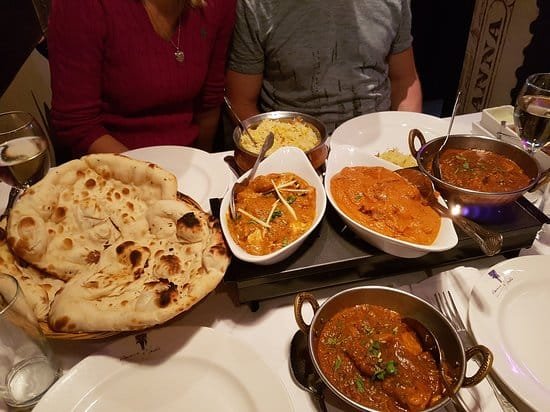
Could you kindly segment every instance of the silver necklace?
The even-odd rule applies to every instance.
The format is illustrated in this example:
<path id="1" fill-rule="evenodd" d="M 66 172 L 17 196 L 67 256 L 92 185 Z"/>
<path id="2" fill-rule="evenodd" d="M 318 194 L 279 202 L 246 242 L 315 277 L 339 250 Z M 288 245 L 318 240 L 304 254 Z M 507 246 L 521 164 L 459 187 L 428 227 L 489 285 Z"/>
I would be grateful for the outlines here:
<path id="1" fill-rule="evenodd" d="M 177 62 L 181 63 L 183 62 L 185 58 L 184 53 L 180 48 L 180 42 L 181 22 L 181 13 L 178 19 L 178 29 L 177 44 L 174 43 L 172 39 L 170 39 L 170 42 L 176 50 L 174 53 L 175 58 Z"/>
<path id="2" fill-rule="evenodd" d="M 174 55 L 177 62 L 182 63 L 185 58 L 184 52 L 180 48 L 181 21 L 181 11 L 178 20 L 178 28 L 177 43 L 174 43 L 171 38 L 168 39 L 169 41 L 175 49 Z M 157 13 L 153 13 L 147 1 L 143 0 L 143 3 L 148 15 L 155 30 L 159 33 L 158 28 L 155 20 L 152 15 Z"/>

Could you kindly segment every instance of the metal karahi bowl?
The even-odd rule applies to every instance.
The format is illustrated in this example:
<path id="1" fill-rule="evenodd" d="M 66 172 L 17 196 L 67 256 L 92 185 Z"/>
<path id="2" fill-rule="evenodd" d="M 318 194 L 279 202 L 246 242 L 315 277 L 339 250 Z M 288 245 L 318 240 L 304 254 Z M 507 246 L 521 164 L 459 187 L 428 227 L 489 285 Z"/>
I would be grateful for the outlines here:
<path id="1" fill-rule="evenodd" d="M 411 153 L 416 159 L 421 171 L 430 177 L 437 189 L 449 203 L 463 205 L 498 206 L 513 202 L 535 186 L 542 176 L 537 161 L 525 151 L 518 147 L 493 138 L 468 134 L 462 134 L 450 135 L 444 150 L 448 148 L 467 149 L 479 149 L 493 152 L 512 160 L 523 170 L 530 179 L 530 183 L 525 187 L 514 191 L 504 192 L 484 192 L 462 188 L 439 179 L 430 172 L 428 167 L 431 163 L 434 156 L 446 137 L 439 137 L 427 142 L 421 132 L 416 129 L 412 129 L 409 134 L 408 142 Z M 416 146 L 417 140 L 421 146 L 417 151 Z"/>
<path id="2" fill-rule="evenodd" d="M 427 302 L 410 293 L 389 287 L 377 286 L 359 286 L 342 291 L 329 298 L 320 306 L 313 295 L 307 292 L 303 292 L 297 295 L 294 302 L 294 312 L 296 321 L 299 327 L 307 336 L 309 354 L 316 371 L 328 388 L 341 399 L 358 411 L 369 412 L 377 411 L 356 402 L 337 389 L 321 370 L 317 353 L 317 349 L 322 329 L 326 322 L 343 309 L 362 304 L 371 304 L 381 306 L 395 311 L 404 317 L 412 317 L 423 323 L 436 337 L 444 354 L 454 382 L 453 388 L 455 392 L 464 387 L 470 387 L 476 385 L 483 380 L 490 370 L 493 357 L 491 351 L 482 345 L 477 345 L 465 350 L 457 332 L 450 323 L 440 312 Z M 466 376 L 466 365 L 468 360 L 479 353 L 482 357 L 481 365 L 475 374 L 471 376 Z M 312 321 L 309 325 L 305 323 L 302 314 L 302 308 L 305 302 L 310 304 L 314 313 Z M 439 403 L 428 408 L 423 411 L 434 411 L 451 401 L 449 397 L 443 397 Z"/>
<path id="3" fill-rule="evenodd" d="M 285 122 L 291 122 L 300 119 L 315 132 L 319 139 L 319 143 L 314 147 L 305 153 L 315 169 L 319 168 L 324 164 L 329 152 L 328 141 L 327 143 L 328 136 L 325 125 L 320 121 L 314 117 L 303 113 L 288 111 L 273 111 L 256 115 L 242 121 L 246 128 L 254 129 L 265 119 L 277 120 Z M 233 138 L 235 146 L 234 155 L 236 163 L 241 172 L 245 172 L 251 168 L 256 160 L 257 154 L 250 151 L 244 148 L 241 143 L 241 131 L 239 127 L 236 127 L 233 132 Z"/>

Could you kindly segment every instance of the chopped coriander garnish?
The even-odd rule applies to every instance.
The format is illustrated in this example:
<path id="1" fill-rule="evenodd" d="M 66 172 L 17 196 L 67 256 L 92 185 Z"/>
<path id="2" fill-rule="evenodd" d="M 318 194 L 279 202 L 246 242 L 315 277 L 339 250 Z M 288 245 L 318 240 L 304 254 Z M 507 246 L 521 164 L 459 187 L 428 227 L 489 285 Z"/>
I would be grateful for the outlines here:
<path id="1" fill-rule="evenodd" d="M 370 346 L 368 350 L 369 354 L 376 356 L 381 353 L 380 350 L 380 342 L 378 341 L 373 341 Z"/>
<path id="2" fill-rule="evenodd" d="M 361 193 L 357 193 L 359 194 L 356 194 L 354 198 L 356 200 L 354 201 L 359 201 L 365 196 Z"/>
<path id="3" fill-rule="evenodd" d="M 392 330 L 393 335 L 397 335 L 398 331 L 398 327 L 396 325 Z"/>
<path id="4" fill-rule="evenodd" d="M 333 367 L 333 370 L 336 371 L 339 369 L 342 364 L 342 359 L 339 357 L 338 356 L 335 360 Z"/>
<path id="5" fill-rule="evenodd" d="M 278 217 L 281 217 L 283 213 L 282 212 L 282 211 L 277 209 L 277 210 L 274 211 L 272 215 L 270 220 L 273 220 Z"/>
<path id="6" fill-rule="evenodd" d="M 357 390 L 357 391 L 362 393 L 365 392 L 365 384 L 363 379 L 361 376 L 357 375 L 355 378 L 355 386 Z"/>
<path id="7" fill-rule="evenodd" d="M 286 199 L 288 204 L 291 204 L 295 202 L 296 200 L 296 196 L 292 195 L 291 195 L 286 198 L 288 199 Z"/>
<path id="8" fill-rule="evenodd" d="M 340 344 L 342 340 L 338 338 L 334 337 L 330 336 L 332 337 L 328 337 L 326 343 L 328 345 L 334 346 Z"/>
<path id="9" fill-rule="evenodd" d="M 397 371 L 397 366 L 395 361 L 391 360 L 387 362 L 385 370 L 387 374 L 394 375 Z"/>

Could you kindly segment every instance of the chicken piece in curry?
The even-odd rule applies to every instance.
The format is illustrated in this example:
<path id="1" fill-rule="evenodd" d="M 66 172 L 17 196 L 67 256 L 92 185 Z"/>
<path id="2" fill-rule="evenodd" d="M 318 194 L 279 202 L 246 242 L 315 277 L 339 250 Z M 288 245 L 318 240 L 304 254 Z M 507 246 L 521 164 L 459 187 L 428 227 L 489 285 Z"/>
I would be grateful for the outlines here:
<path id="1" fill-rule="evenodd" d="M 377 305 L 361 304 L 341 310 L 325 323 L 321 331 L 316 350 L 319 365 L 325 376 L 340 392 L 361 405 L 381 411 L 420 411 L 435 405 L 442 399 L 444 390 L 436 363 L 431 353 L 424 351 L 415 332 L 402 322 L 400 313 Z"/>
<path id="2" fill-rule="evenodd" d="M 348 216 L 355 221 L 375 231 L 394 238 L 419 244 L 429 245 L 434 242 L 439 232 L 441 224 L 441 217 L 422 197 L 416 187 L 399 175 L 383 167 L 355 166 L 357 167 L 345 167 L 331 178 L 331 193 L 338 207 Z"/>
<path id="3" fill-rule="evenodd" d="M 231 235 L 235 242 L 247 252 L 253 255 L 265 255 L 278 250 L 288 245 L 299 237 L 311 227 L 316 216 L 316 190 L 303 179 L 292 173 L 273 173 L 254 178 L 248 185 L 238 191 L 236 197 L 237 218 L 233 220 L 228 215 L 228 224 Z"/>

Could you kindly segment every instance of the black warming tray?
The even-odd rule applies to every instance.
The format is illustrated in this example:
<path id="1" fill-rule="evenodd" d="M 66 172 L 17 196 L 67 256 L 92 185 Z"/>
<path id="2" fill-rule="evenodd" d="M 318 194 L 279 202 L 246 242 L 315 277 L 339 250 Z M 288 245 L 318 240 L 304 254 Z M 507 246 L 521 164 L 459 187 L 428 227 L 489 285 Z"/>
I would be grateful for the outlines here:
<path id="1" fill-rule="evenodd" d="M 406 259 L 389 255 L 373 247 L 357 237 L 348 229 L 332 207 L 328 203 L 325 217 L 315 232 L 311 234 L 298 251 L 287 259 L 274 265 L 262 266 L 252 264 L 233 258 L 224 278 L 225 282 L 236 288 L 236 295 L 239 302 L 255 304 L 262 300 L 303 291 L 355 282 L 362 280 L 413 272 L 433 268 L 451 263 L 456 264 L 485 256 L 476 243 L 457 228 L 459 240 L 457 247 L 444 252 L 430 253 L 420 258 Z M 499 209 L 472 210 L 468 213 L 487 228 L 503 233 L 503 243 L 502 254 L 515 254 L 520 249 L 530 246 L 543 223 L 549 222 L 549 218 L 523 197 L 513 203 Z M 219 210 L 217 199 L 212 199 L 212 211 Z"/>

